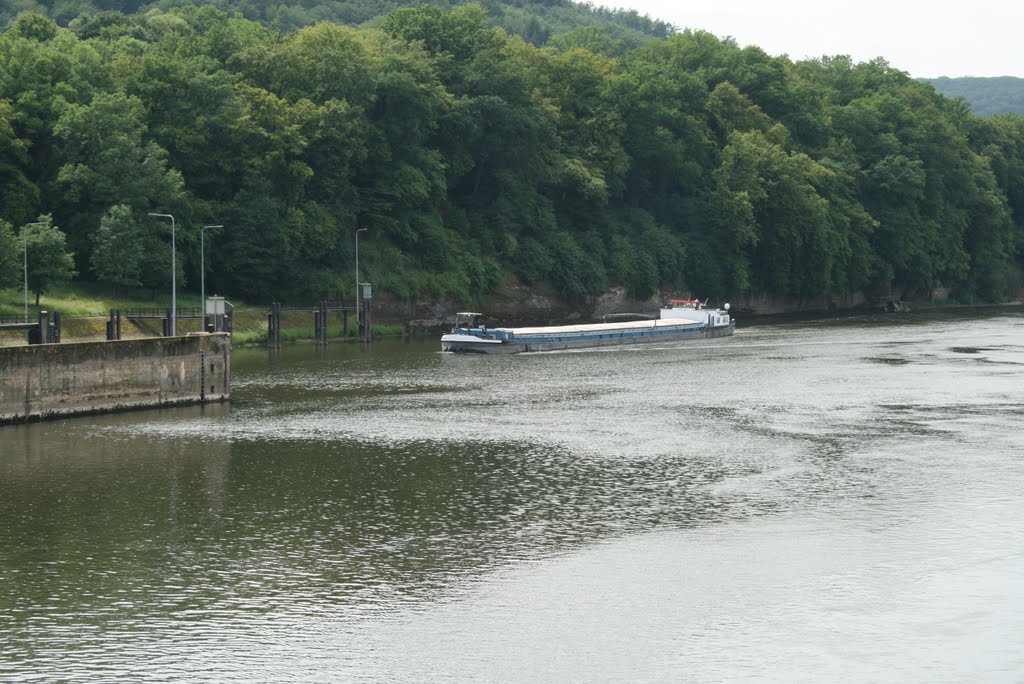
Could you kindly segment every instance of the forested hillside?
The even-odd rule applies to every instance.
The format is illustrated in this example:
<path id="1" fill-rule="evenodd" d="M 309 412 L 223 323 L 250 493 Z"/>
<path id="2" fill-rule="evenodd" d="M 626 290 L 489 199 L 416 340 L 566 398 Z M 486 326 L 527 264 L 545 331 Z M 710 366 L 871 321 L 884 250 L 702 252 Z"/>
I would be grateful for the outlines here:
<path id="1" fill-rule="evenodd" d="M 175 7 L 197 5 L 219 9 L 232 16 L 236 15 L 272 26 L 281 31 L 289 31 L 322 22 L 359 26 L 378 24 L 381 18 L 396 9 L 420 6 L 422 0 L 306 0 L 302 2 L 276 3 L 257 0 L 120 0 L 0 0 L 0 29 L 5 29 L 20 11 L 31 10 L 46 14 L 63 26 L 81 17 L 90 17 L 92 23 L 114 21 L 111 13 L 132 14 L 158 9 L 168 11 Z M 611 38 L 622 41 L 623 45 L 633 45 L 645 37 L 667 37 L 673 29 L 669 24 L 643 16 L 632 10 L 616 10 L 564 0 L 483 0 L 479 3 L 486 11 L 488 25 L 500 27 L 535 44 L 543 44 L 552 36 L 583 27 L 599 27 Z M 428 3 L 446 11 L 462 3 L 458 0 L 434 0 Z"/>
<path id="2" fill-rule="evenodd" d="M 1004 76 L 1002 77 L 968 77 L 954 78 L 944 77 L 928 80 L 939 92 L 951 98 L 962 97 L 970 103 L 972 111 L 980 116 L 988 116 L 1008 113 L 1024 115 L 1024 78 Z"/>
<path id="3" fill-rule="evenodd" d="M 497 290 L 507 280 L 550 286 L 568 300 L 580 302 L 620 284 L 641 298 L 665 287 L 715 297 L 761 292 L 803 299 L 895 292 L 927 297 L 940 283 L 960 298 L 999 299 L 1019 285 L 1024 239 L 1024 117 L 981 117 L 880 61 L 856 65 L 844 57 L 792 63 L 705 33 L 684 32 L 627 45 L 593 26 L 554 36 L 542 48 L 492 25 L 484 9 L 471 5 L 446 11 L 430 6 L 396 10 L 367 29 L 323 23 L 287 33 L 213 8 L 180 7 L 131 15 L 104 13 L 75 17 L 64 29 L 42 14 L 22 13 L 0 37 L 0 238 L 0 270 L 17 282 L 20 227 L 44 215 L 65 234 L 81 278 L 164 287 L 169 266 L 167 220 L 146 217 L 151 211 L 175 216 L 182 279 L 199 282 L 197 238 L 202 225 L 224 224 L 206 233 L 208 288 L 253 300 L 349 296 L 354 278 L 354 231 L 361 228 L 359 262 L 363 277 L 405 301 L 449 298 L 469 303 Z"/>

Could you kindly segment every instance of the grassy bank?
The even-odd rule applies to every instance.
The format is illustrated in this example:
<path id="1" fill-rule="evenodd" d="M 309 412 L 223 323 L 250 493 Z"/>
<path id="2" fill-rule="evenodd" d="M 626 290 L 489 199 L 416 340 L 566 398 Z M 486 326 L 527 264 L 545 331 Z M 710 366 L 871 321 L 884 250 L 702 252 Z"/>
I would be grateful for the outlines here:
<path id="1" fill-rule="evenodd" d="M 38 307 L 33 293 L 29 293 L 29 320 L 35 320 L 40 310 L 61 312 L 62 320 L 62 337 L 64 341 L 88 341 L 105 339 L 105 325 L 111 309 L 164 309 L 170 306 L 170 295 L 139 288 L 122 288 L 115 297 L 110 288 L 93 283 L 72 283 L 42 295 Z M 240 345 L 264 344 L 267 339 L 267 307 L 231 300 L 234 306 L 233 327 L 233 343 Z M 282 340 L 286 342 L 313 341 L 314 329 L 313 311 L 284 311 L 282 315 Z M 21 319 L 24 311 L 24 293 L 20 288 L 0 289 L 0 314 Z M 122 338 L 156 337 L 161 335 L 161 322 L 157 320 L 129 321 L 122 319 Z M 332 339 L 355 338 L 357 333 L 354 318 L 349 315 L 347 324 L 341 312 L 333 312 L 328 323 L 328 336 Z M 198 293 L 178 292 L 177 308 L 200 308 L 201 302 Z M 401 325 L 374 325 L 373 337 L 400 336 L 405 333 Z M 0 345 L 25 344 L 25 333 L 20 331 L 0 332 Z M 199 331 L 201 327 L 199 319 L 178 319 L 178 331 L 182 334 Z"/>
<path id="2" fill-rule="evenodd" d="M 67 317 L 86 317 L 107 316 L 110 309 L 164 308 L 171 306 L 169 293 L 158 293 L 144 288 L 121 288 L 116 297 L 109 287 L 96 283 L 76 282 L 54 288 L 40 296 L 39 305 L 35 304 L 35 294 L 29 291 L 28 300 L 30 318 L 34 318 L 39 310 L 56 311 Z M 24 313 L 24 291 L 19 288 L 0 289 L 0 313 L 10 315 Z M 180 291 L 177 296 L 177 306 L 181 308 L 200 306 L 200 295 Z"/>

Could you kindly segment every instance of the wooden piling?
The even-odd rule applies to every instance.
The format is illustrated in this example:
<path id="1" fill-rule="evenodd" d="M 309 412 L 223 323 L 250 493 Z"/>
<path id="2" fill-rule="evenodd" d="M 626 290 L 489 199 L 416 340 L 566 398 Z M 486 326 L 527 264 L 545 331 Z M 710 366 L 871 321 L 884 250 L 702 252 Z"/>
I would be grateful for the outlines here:
<path id="1" fill-rule="evenodd" d="M 268 315 L 268 346 L 273 349 L 279 349 L 281 346 L 281 307 L 280 303 L 274 302 L 271 307 L 271 311 Z"/>

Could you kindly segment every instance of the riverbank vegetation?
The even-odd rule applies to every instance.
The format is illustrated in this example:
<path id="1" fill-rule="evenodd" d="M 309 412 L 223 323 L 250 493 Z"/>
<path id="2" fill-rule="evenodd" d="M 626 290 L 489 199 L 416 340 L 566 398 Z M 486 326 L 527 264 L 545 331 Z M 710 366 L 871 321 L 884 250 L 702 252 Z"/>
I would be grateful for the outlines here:
<path id="1" fill-rule="evenodd" d="M 44 293 L 73 276 L 110 288 L 166 289 L 174 230 L 179 285 L 196 291 L 204 263 L 207 289 L 255 302 L 349 299 L 358 274 L 394 299 L 480 301 L 510 281 L 550 287 L 568 302 L 583 302 L 617 285 L 641 300 L 664 288 L 717 297 L 764 294 L 810 300 L 851 295 L 927 297 L 940 285 L 960 301 L 1000 300 L 1019 288 L 1024 251 L 1024 116 L 981 117 L 880 60 L 857 64 L 842 56 L 795 62 L 701 32 L 671 32 L 648 22 L 627 33 L 594 23 L 540 36 L 494 27 L 496 10 L 477 6 L 399 8 L 358 28 L 327 22 L 287 31 L 214 8 L 167 3 L 128 14 L 87 9 L 55 20 L 38 13 L 21 13 L 0 36 L 0 285 L 17 287 L 26 250 L 32 291 Z M 40 279 L 54 259 L 41 260 L 29 242 L 46 229 L 58 228 L 74 261 Z"/>

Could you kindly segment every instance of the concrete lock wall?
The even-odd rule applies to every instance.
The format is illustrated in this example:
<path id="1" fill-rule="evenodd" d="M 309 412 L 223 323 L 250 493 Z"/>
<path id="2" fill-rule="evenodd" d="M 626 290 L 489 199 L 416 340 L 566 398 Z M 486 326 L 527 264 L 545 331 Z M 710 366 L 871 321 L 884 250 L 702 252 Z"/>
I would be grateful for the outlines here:
<path id="1" fill-rule="evenodd" d="M 230 393 L 230 337 L 227 333 L 118 341 L 58 344 L 0 348 L 0 424 L 82 414 L 227 400 Z"/>

